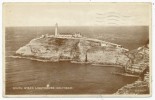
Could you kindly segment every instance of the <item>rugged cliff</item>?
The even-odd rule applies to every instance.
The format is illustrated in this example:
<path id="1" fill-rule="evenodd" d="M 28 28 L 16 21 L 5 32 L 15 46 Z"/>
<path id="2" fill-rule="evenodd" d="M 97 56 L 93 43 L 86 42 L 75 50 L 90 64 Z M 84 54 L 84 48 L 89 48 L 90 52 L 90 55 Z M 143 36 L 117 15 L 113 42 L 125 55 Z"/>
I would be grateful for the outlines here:
<path id="1" fill-rule="evenodd" d="M 149 44 L 146 45 L 141 47 L 140 47 L 137 49 L 130 51 L 127 56 L 131 59 L 127 62 L 125 69 L 126 67 L 126 72 L 134 74 L 142 74 L 145 70 L 149 68 Z"/>
<path id="2" fill-rule="evenodd" d="M 126 72 L 132 74 L 137 74 L 139 75 L 139 79 L 133 83 L 132 84 L 128 84 L 123 87 L 116 92 L 115 94 L 149 94 L 150 92 L 150 76 L 149 72 L 150 74 L 149 67 L 149 44 L 145 44 L 147 45 L 140 47 L 137 49 L 130 51 L 127 56 L 131 59 L 127 62 L 127 63 L 125 67 L 126 68 Z"/>
<path id="3" fill-rule="evenodd" d="M 149 74 L 150 76 L 149 72 L 146 72 L 144 75 L 144 79 L 139 79 L 136 81 L 130 84 L 128 84 L 119 89 L 115 94 L 117 95 L 122 94 L 120 95 L 128 94 L 132 94 L 130 95 L 137 94 L 149 94 L 150 92 L 150 83 Z"/>
<path id="4" fill-rule="evenodd" d="M 102 42 L 102 46 L 101 43 L 101 42 L 84 38 L 65 38 L 47 37 L 42 37 L 31 40 L 27 45 L 26 45 L 20 48 L 16 51 L 16 54 L 23 56 L 36 58 L 39 59 L 53 61 L 59 61 L 66 60 L 80 62 L 92 63 L 103 64 L 112 64 L 125 66 L 127 62 L 129 59 L 126 54 L 127 51 L 124 48 L 118 47 L 115 45 L 109 44 L 106 42 Z"/>

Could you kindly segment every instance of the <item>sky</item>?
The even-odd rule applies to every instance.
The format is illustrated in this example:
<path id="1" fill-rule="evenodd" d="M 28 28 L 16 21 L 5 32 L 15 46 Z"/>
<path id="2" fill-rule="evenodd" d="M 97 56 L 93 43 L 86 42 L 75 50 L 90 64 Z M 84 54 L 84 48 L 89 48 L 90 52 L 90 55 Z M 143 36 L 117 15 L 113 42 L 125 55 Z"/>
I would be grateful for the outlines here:
<path id="1" fill-rule="evenodd" d="M 56 22 L 60 26 L 133 26 L 150 25 L 151 19 L 151 3 L 4 3 L 3 6 L 3 25 L 6 26 L 54 26 Z"/>

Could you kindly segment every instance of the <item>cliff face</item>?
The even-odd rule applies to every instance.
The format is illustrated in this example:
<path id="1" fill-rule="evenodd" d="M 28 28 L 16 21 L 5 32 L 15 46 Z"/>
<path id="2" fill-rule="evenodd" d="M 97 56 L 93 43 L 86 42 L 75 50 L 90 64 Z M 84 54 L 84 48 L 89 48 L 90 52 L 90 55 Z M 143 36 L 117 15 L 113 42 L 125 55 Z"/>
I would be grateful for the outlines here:
<path id="1" fill-rule="evenodd" d="M 149 68 L 149 48 L 148 44 L 146 45 L 138 48 L 138 49 L 130 51 L 128 55 L 127 56 L 131 59 L 127 62 L 126 67 L 126 72 L 130 73 L 139 74 L 143 73 L 145 70 Z"/>
<path id="2" fill-rule="evenodd" d="M 114 46 L 110 44 L 105 43 L 105 45 L 103 46 L 101 46 L 100 42 L 89 40 L 82 38 L 75 38 L 77 39 L 69 38 L 63 38 L 47 37 L 44 37 L 40 38 L 31 40 L 28 44 L 20 48 L 16 51 L 16 54 L 23 56 L 33 57 L 35 58 L 48 60 L 53 61 L 69 60 L 73 61 L 82 62 L 94 63 L 105 64 L 116 64 L 125 66 L 127 62 L 129 59 L 126 55 L 126 54 L 125 50 L 119 47 Z"/>
<path id="3" fill-rule="evenodd" d="M 54 38 L 50 37 L 52 38 L 46 38 L 34 39 L 30 41 L 31 42 L 27 44 L 27 45 L 20 48 L 16 51 L 16 55 L 17 54 L 24 56 L 31 56 L 37 58 L 49 60 L 53 61 L 57 61 L 61 59 L 64 60 L 62 59 L 68 60 L 72 59 L 74 57 L 74 53 L 77 53 L 75 52 L 77 45 L 77 43 L 80 41 L 75 39 L 73 40 L 74 39 L 67 40 L 69 39 L 62 39 Z"/>
<path id="4" fill-rule="evenodd" d="M 88 61 L 96 63 L 106 64 L 110 64 L 119 65 L 125 66 L 127 61 L 130 59 L 125 55 L 126 53 L 124 52 L 119 48 L 114 47 L 109 45 L 109 46 L 104 47 L 94 48 L 90 49 L 87 53 Z"/>
<path id="5" fill-rule="evenodd" d="M 129 57 L 129 61 L 128 59 L 127 63 L 125 67 L 125 71 L 128 73 L 133 74 L 139 74 L 139 76 L 140 76 L 138 80 L 133 83 L 129 84 L 126 85 L 119 89 L 115 94 L 119 95 L 122 94 L 122 95 L 127 94 L 149 94 L 150 90 L 150 81 L 149 64 L 149 44 L 146 45 L 141 47 L 140 47 L 137 49 L 130 51 L 127 56 Z"/>

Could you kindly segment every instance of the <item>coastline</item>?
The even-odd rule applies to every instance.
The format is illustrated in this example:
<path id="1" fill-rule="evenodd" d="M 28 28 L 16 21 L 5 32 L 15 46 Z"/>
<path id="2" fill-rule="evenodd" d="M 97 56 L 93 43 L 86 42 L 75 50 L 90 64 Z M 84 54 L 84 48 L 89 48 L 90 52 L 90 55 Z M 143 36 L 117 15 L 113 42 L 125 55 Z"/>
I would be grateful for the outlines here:
<path id="1" fill-rule="evenodd" d="M 26 56 L 7 56 L 11 58 L 21 59 L 25 59 L 37 61 L 44 62 L 67 62 L 79 64 L 89 64 L 95 66 L 102 67 L 106 67 L 104 66 L 109 67 L 114 67 L 123 68 L 123 66 L 114 64 L 99 64 L 88 62 L 83 62 L 71 60 L 60 60 L 62 59 L 58 60 L 47 60 L 39 58 Z"/>
<path id="2" fill-rule="evenodd" d="M 46 62 L 60 62 L 67 61 L 71 63 L 86 64 L 91 64 L 89 65 L 104 67 L 104 66 L 111 67 L 115 67 L 124 68 L 124 73 L 114 72 L 116 73 L 110 73 L 112 74 L 125 76 L 132 77 L 140 77 L 141 71 L 143 72 L 143 67 L 147 69 L 147 64 L 143 63 L 148 61 L 147 57 L 148 49 L 146 46 L 140 47 L 135 51 L 130 53 L 131 52 L 126 49 L 121 47 L 119 47 L 115 44 L 102 41 L 94 39 L 79 38 L 75 39 L 69 38 L 58 38 L 47 36 L 42 36 L 42 37 L 34 39 L 31 40 L 30 43 L 25 46 L 20 48 L 16 51 L 16 55 L 19 55 L 12 58 L 21 58 L 39 61 Z M 133 89 L 130 89 L 132 85 L 133 84 L 137 83 L 137 81 L 135 81 L 135 82 L 130 85 L 126 85 L 117 91 L 116 94 L 118 93 L 122 94 L 127 92 L 125 91 L 129 91 Z M 137 69 L 137 66 L 139 69 L 135 72 L 131 71 Z M 132 56 L 134 55 L 138 55 L 134 58 Z M 144 56 L 146 58 L 140 57 L 144 55 Z M 138 75 L 134 74 L 138 73 Z M 146 65 L 145 67 L 143 66 Z M 127 73 L 130 72 L 132 73 Z M 124 91 L 126 92 L 121 92 Z"/>

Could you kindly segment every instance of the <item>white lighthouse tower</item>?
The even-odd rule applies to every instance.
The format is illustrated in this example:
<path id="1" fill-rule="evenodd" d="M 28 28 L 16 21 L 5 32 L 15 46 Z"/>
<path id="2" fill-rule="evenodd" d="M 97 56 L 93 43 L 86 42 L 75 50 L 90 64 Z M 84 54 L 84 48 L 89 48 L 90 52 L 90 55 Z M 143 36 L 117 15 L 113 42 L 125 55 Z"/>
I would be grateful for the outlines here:
<path id="1" fill-rule="evenodd" d="M 56 36 L 60 35 L 58 33 L 58 24 L 56 22 L 55 27 L 55 36 Z"/>

